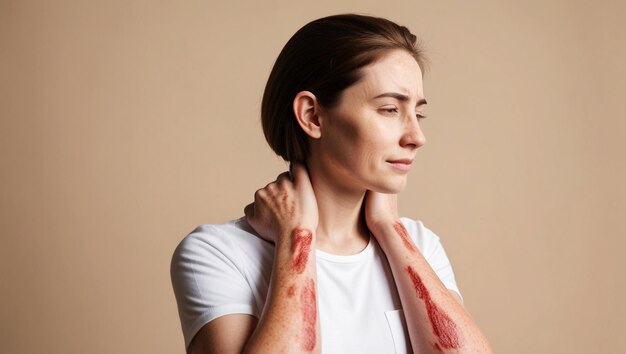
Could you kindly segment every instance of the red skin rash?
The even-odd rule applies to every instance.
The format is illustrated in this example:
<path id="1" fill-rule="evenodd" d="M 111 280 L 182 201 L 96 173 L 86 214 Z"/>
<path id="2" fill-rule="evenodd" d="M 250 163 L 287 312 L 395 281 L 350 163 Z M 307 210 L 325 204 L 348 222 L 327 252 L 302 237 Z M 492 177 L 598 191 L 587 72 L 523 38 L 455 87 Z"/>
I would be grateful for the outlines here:
<path id="1" fill-rule="evenodd" d="M 300 275 L 304 270 L 308 261 L 312 240 L 312 233 L 309 229 L 297 228 L 292 231 L 292 237 L 293 243 L 291 249 L 292 254 L 295 254 L 295 257 L 293 261 L 293 266 L 295 270 Z"/>
<path id="2" fill-rule="evenodd" d="M 295 295 L 295 285 L 291 285 L 287 290 L 287 295 L 290 299 L 291 298 Z"/>
<path id="3" fill-rule="evenodd" d="M 395 231 L 402 240 L 405 246 L 409 251 L 413 252 L 417 252 L 417 250 L 414 245 L 411 241 L 410 237 L 406 229 L 402 223 L 400 222 L 395 222 L 393 226 L 393 227 Z"/>
<path id="4" fill-rule="evenodd" d="M 317 313 L 316 290 L 314 279 L 308 278 L 302 290 L 300 298 L 301 302 L 301 310 L 303 319 L 302 342 L 302 348 L 309 352 L 313 351 L 316 345 L 316 329 Z"/>
<path id="5" fill-rule="evenodd" d="M 411 279 L 418 297 L 424 300 L 431 325 L 435 334 L 439 339 L 439 343 L 435 343 L 435 348 L 441 350 L 441 347 L 448 349 L 449 348 L 459 348 L 460 344 L 457 325 L 450 319 L 448 315 L 444 312 L 433 302 L 427 289 L 418 275 L 411 266 L 407 266 L 407 271 Z"/>

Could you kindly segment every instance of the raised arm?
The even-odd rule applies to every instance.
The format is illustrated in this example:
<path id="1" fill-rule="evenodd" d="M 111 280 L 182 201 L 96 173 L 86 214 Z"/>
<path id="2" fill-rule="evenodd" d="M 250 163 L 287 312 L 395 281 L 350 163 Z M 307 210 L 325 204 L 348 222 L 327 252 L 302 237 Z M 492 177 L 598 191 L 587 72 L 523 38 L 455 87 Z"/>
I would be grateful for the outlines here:
<path id="1" fill-rule="evenodd" d="M 320 346 L 316 283 L 314 241 L 315 236 L 311 229 L 297 227 L 288 234 L 286 233 L 281 237 L 285 240 L 277 242 L 275 260 L 267 302 L 260 320 L 244 352 L 249 353 L 279 353 L 283 352 L 296 353 L 319 353 Z"/>
<path id="2" fill-rule="evenodd" d="M 245 208 L 245 214 L 250 225 L 265 239 L 275 243 L 275 253 L 267 300 L 258 323 L 251 315 L 226 315 L 207 324 L 196 336 L 190 346 L 190 353 L 216 353 L 224 354 L 237 353 L 319 353 L 321 348 L 317 299 L 315 245 L 316 238 L 315 231 L 318 220 L 317 207 L 306 169 L 300 165 L 293 165 L 293 182 L 288 173 L 281 174 L 276 181 L 257 191 L 254 202 Z"/>
<path id="3" fill-rule="evenodd" d="M 384 194 L 368 192 L 366 200 L 366 218 L 368 226 L 381 246 L 388 259 L 400 297 L 414 353 L 492 353 L 487 340 L 458 299 L 444 285 L 424 257 L 411 240 L 407 231 L 398 217 L 396 203 L 396 196 Z"/>

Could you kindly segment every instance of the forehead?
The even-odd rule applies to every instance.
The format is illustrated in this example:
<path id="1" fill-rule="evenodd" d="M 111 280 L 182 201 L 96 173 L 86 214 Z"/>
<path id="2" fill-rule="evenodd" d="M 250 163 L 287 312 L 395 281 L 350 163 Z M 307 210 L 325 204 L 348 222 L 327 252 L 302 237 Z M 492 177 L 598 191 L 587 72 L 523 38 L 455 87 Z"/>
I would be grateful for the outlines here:
<path id="1" fill-rule="evenodd" d="M 414 102 L 424 97 L 423 90 L 422 73 L 417 61 L 410 54 L 403 50 L 395 50 L 386 54 L 378 60 L 371 64 L 365 67 L 361 71 L 362 77 L 353 87 L 353 93 L 360 94 L 372 97 L 384 92 L 395 92 L 404 94 L 410 97 Z"/>

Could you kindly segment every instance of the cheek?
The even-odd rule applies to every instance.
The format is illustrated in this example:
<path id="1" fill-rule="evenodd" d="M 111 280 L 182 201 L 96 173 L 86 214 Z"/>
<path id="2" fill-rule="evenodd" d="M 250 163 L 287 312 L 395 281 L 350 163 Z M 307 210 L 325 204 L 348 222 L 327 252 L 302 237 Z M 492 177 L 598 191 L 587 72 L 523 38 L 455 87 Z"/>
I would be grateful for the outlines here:
<path id="1" fill-rule="evenodd" d="M 326 155 L 340 165 L 345 167 L 350 166 L 349 170 L 359 170 L 371 172 L 379 168 L 381 157 L 389 143 L 390 127 L 384 121 L 380 121 L 375 117 L 368 116 L 368 112 L 356 109 L 352 112 L 343 112 L 331 118 L 326 130 L 322 135 L 326 137 L 324 144 L 324 148 Z"/>
<path id="2" fill-rule="evenodd" d="M 377 125 L 373 125 L 362 131 L 360 138 L 360 144 L 362 147 L 362 152 L 371 159 L 378 161 L 388 152 L 393 143 L 392 135 L 390 131 L 390 127 L 383 124 L 379 124 Z"/>
<path id="3" fill-rule="evenodd" d="M 346 163 L 360 169 L 367 169 L 371 172 L 379 167 L 381 158 L 389 144 L 388 138 L 385 133 L 387 127 L 372 125 L 363 125 L 359 126 L 349 126 L 344 130 L 339 143 L 344 151 L 341 153 L 349 159 Z"/>
<path id="4" fill-rule="evenodd" d="M 354 157 L 360 154 L 360 147 L 362 139 L 362 131 L 360 130 L 358 125 L 351 121 L 346 119 L 336 119 L 329 127 L 326 132 L 326 151 L 332 155 L 330 156 L 341 156 Z"/>
<path id="5" fill-rule="evenodd" d="M 340 139 L 354 143 L 358 141 L 362 133 L 361 132 L 358 125 L 353 119 L 338 119 L 334 122 L 336 123 L 332 128 L 334 132 Z"/>

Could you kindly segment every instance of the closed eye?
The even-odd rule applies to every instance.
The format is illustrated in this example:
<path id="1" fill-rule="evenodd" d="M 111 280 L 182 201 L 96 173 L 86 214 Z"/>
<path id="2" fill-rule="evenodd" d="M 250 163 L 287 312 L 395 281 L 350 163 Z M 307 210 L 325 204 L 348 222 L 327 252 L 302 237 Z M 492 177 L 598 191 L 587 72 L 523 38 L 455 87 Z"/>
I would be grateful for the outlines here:
<path id="1" fill-rule="evenodd" d="M 394 116 L 398 115 L 399 111 L 397 107 L 382 107 L 384 108 L 380 108 L 379 110 L 383 115 L 390 116 Z M 427 116 L 417 113 L 415 117 L 419 120 L 426 118 L 427 118 Z"/>
<path id="2" fill-rule="evenodd" d="M 398 113 L 398 108 L 396 107 L 384 107 L 379 110 L 383 115 L 392 116 L 397 115 Z"/>

